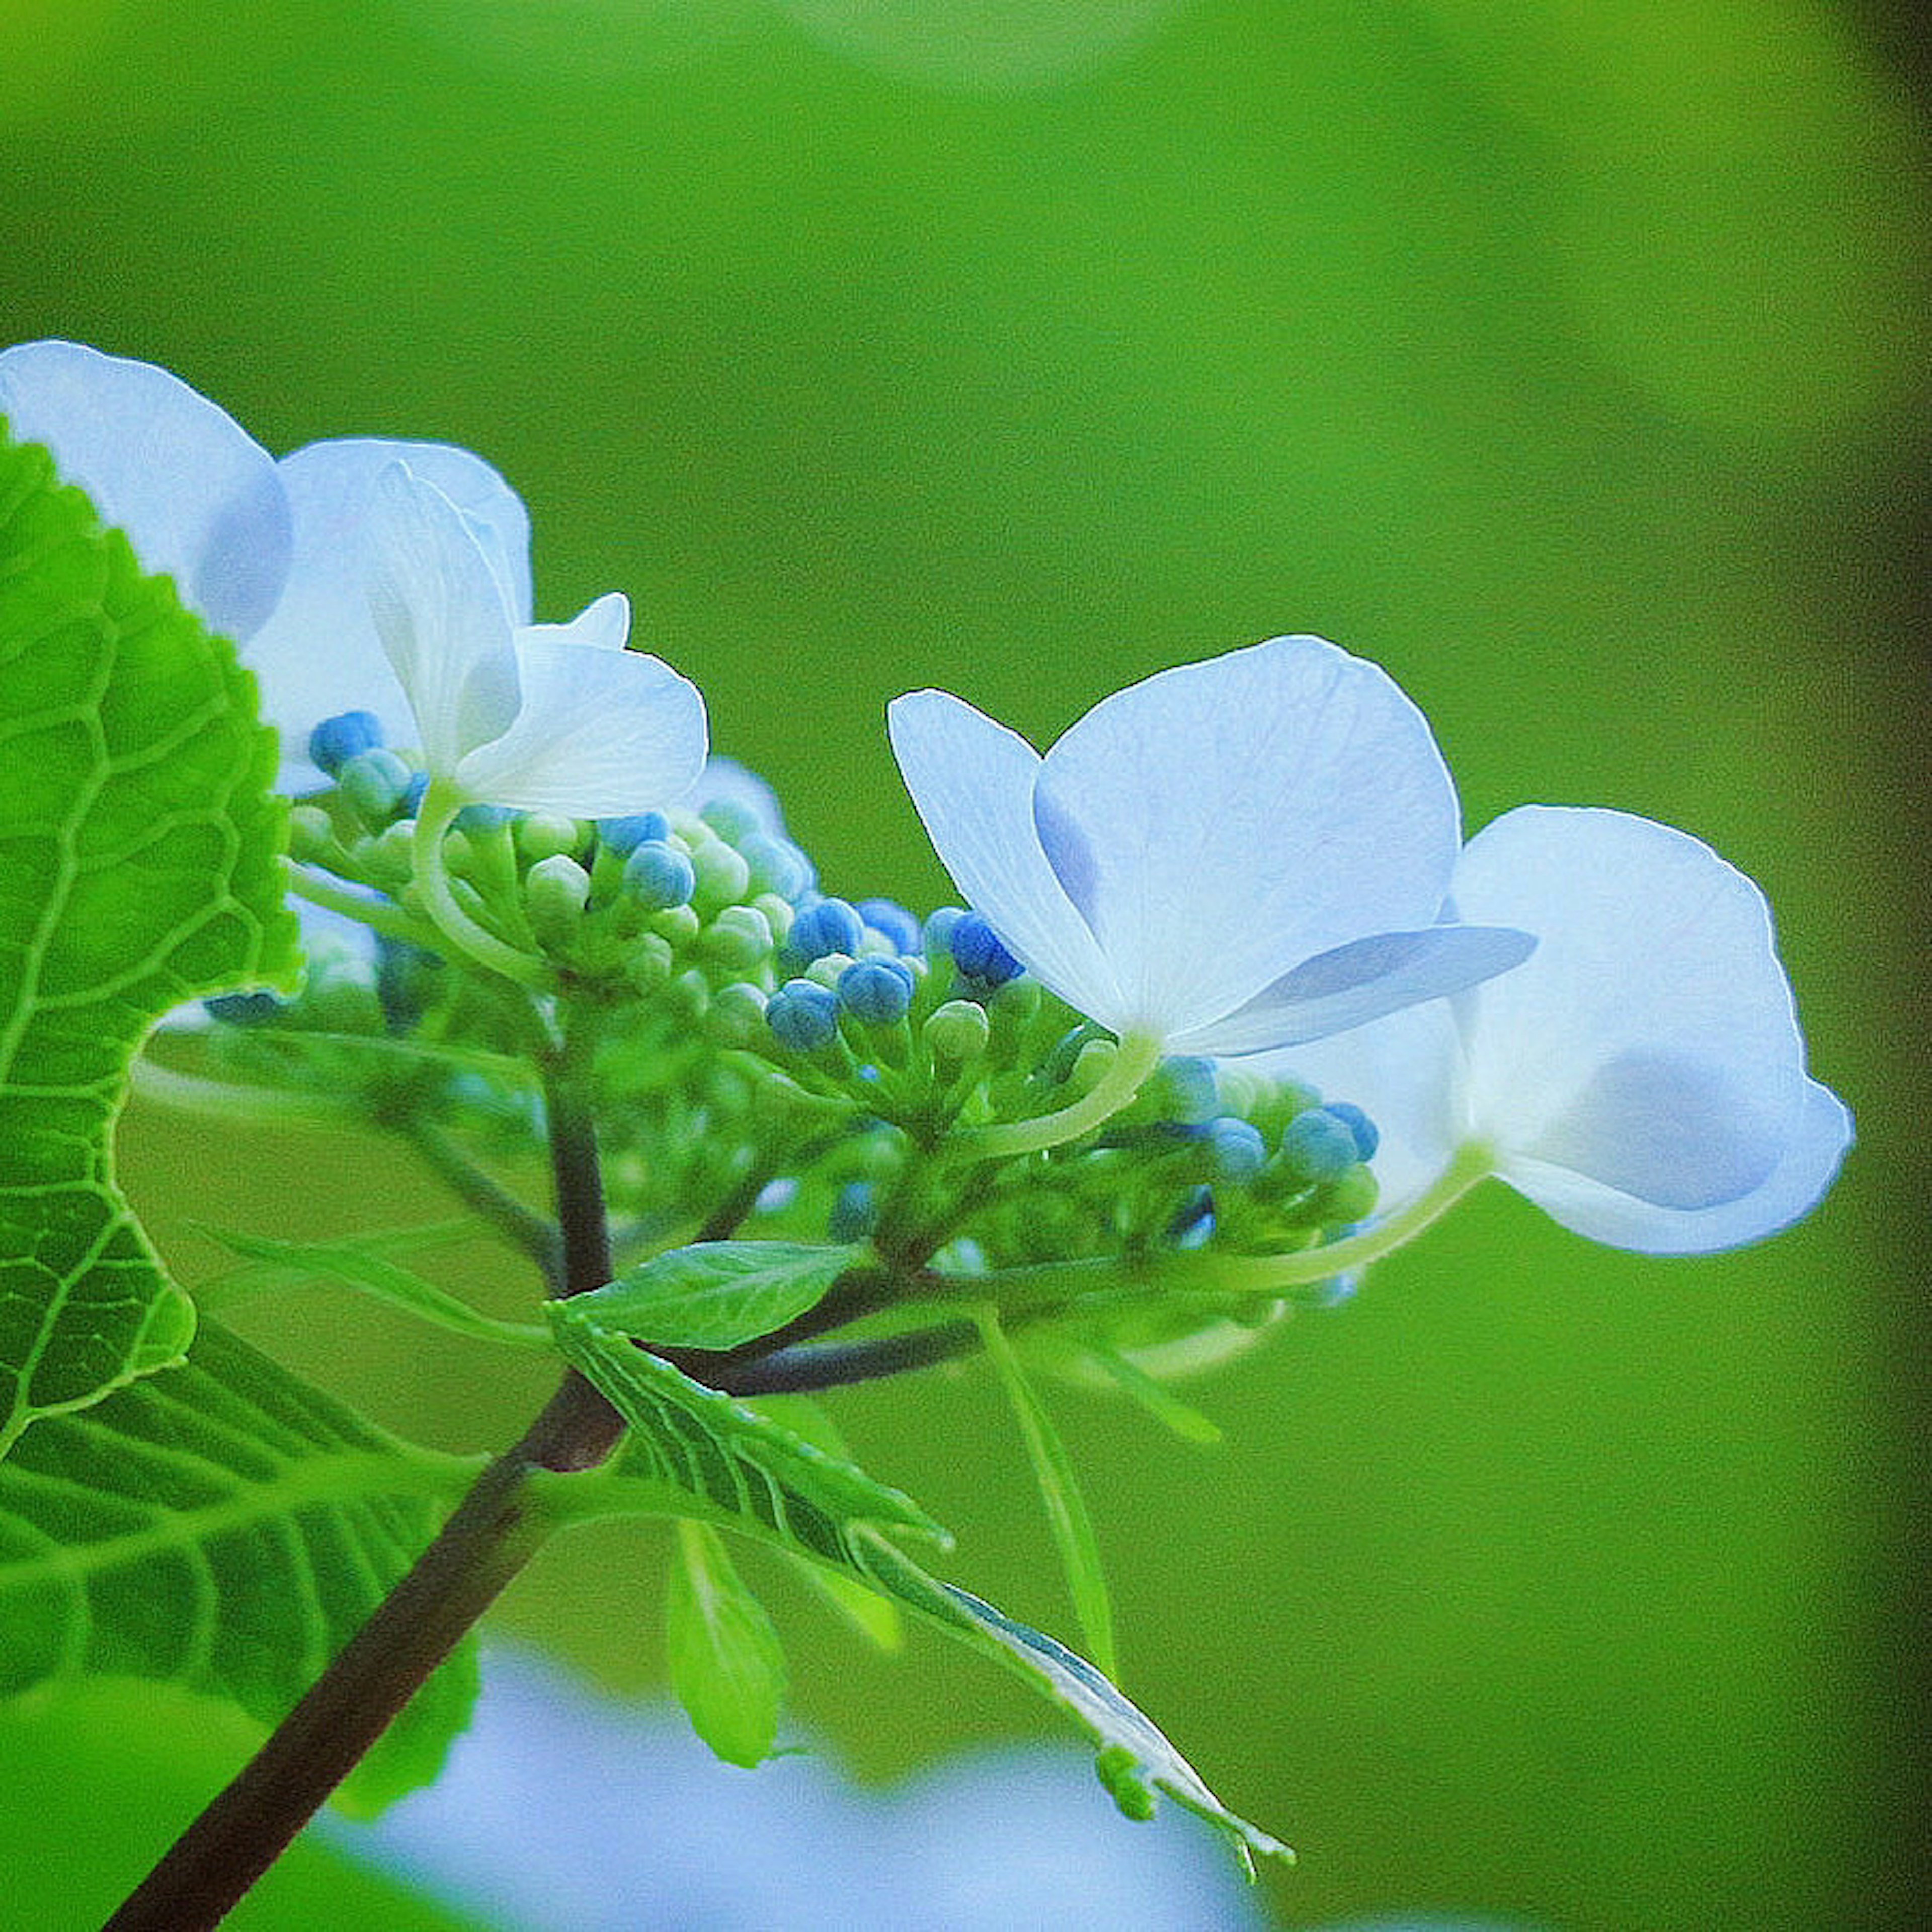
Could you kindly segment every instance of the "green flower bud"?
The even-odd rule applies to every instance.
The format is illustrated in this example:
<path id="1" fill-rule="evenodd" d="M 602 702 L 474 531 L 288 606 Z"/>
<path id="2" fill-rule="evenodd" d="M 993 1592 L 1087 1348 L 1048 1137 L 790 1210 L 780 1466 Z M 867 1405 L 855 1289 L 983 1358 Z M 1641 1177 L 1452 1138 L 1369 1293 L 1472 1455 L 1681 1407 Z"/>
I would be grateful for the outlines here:
<path id="1" fill-rule="evenodd" d="M 706 1018 L 707 1034 L 720 1045 L 732 1048 L 752 1047 L 762 1044 L 766 1036 L 765 1021 L 766 994 L 757 986 L 745 981 L 734 981 L 720 988 L 713 994 Z"/>
<path id="2" fill-rule="evenodd" d="M 697 950 L 701 958 L 734 972 L 743 972 L 770 956 L 774 947 L 771 928 L 763 913 L 754 906 L 735 904 L 725 906 L 698 937 Z"/>
<path id="3" fill-rule="evenodd" d="M 784 944 L 796 914 L 796 908 L 791 902 L 774 892 L 762 892 L 755 896 L 749 903 L 764 916 L 776 945 Z"/>
<path id="4" fill-rule="evenodd" d="M 1080 1049 L 1066 1082 L 1069 1099 L 1077 1098 L 1092 1090 L 1110 1066 L 1118 1050 L 1114 1042 L 1094 1039 L 1086 1042 Z"/>
<path id="5" fill-rule="evenodd" d="M 976 1002 L 956 998 L 942 1004 L 926 1018 L 921 1034 L 927 1048 L 936 1060 L 960 1066 L 977 1059 L 986 1052 L 991 1029 L 985 1010 Z"/>
<path id="6" fill-rule="evenodd" d="M 393 888 L 404 884 L 413 878 L 415 821 L 399 820 L 362 844 L 358 854 L 374 880 Z"/>
<path id="7" fill-rule="evenodd" d="M 316 806 L 298 804 L 291 808 L 288 818 L 290 856 L 298 863 L 326 863 L 336 848 L 333 827 L 327 812 Z"/>
<path id="8" fill-rule="evenodd" d="M 675 955 L 670 943 L 656 932 L 646 932 L 638 936 L 626 952 L 624 962 L 625 977 L 639 993 L 650 993 L 664 984 L 670 976 Z"/>
<path id="9" fill-rule="evenodd" d="M 807 967 L 802 976 L 836 993 L 838 980 L 845 969 L 853 963 L 853 956 L 843 952 L 827 952 Z"/>
<path id="10" fill-rule="evenodd" d="M 518 852 L 525 862 L 534 864 L 560 854 L 574 856 L 585 848 L 587 840 L 585 828 L 574 819 L 555 814 L 531 812 L 516 822 L 514 837 Z"/>
<path id="11" fill-rule="evenodd" d="M 525 900 L 532 928 L 543 945 L 560 950 L 574 940 L 590 892 L 590 878 L 584 868 L 570 856 L 561 853 L 547 856 L 531 867 L 524 884 Z"/>
<path id="12" fill-rule="evenodd" d="M 680 905 L 665 908 L 652 915 L 648 922 L 648 929 L 664 938 L 672 947 L 680 950 L 692 944 L 701 928 L 701 921 L 697 911 L 691 905 Z"/>
<path id="13" fill-rule="evenodd" d="M 701 913 L 713 913 L 746 897 L 750 883 L 750 868 L 741 854 L 714 836 L 697 846 L 691 854 L 697 878 L 692 901 Z"/>

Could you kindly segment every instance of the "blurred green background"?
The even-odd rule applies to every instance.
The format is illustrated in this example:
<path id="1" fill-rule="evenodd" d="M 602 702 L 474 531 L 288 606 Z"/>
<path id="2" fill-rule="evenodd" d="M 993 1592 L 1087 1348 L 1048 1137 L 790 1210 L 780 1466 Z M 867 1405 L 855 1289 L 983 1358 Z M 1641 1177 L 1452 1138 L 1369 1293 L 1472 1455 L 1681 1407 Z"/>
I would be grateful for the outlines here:
<path id="1" fill-rule="evenodd" d="M 1519 801 L 1606 802 L 1692 830 L 1767 888 L 1820 1073 L 1852 1106 L 1862 1144 L 1811 1221 L 1765 1248 L 1712 1260 L 1652 1262 L 1589 1248 L 1496 1189 L 1365 1286 L 1192 1390 L 1231 1438 L 1203 1453 L 1093 1397 L 1059 1405 L 1112 1563 L 1129 1685 L 1229 1802 L 1300 1848 L 1270 1896 L 1284 1925 L 1424 1906 L 1566 1930 L 1909 1924 L 1908 1502 L 1923 1345 L 1916 757 L 1926 718 L 1905 562 L 1924 514 L 1924 127 L 1882 16 L 1815 0 L 0 0 L 0 341 L 57 333 L 163 363 L 224 404 L 272 450 L 356 430 L 448 438 L 495 460 L 532 506 L 541 616 L 625 588 L 643 641 L 703 684 L 718 744 L 769 774 L 831 890 L 949 896 L 884 747 L 885 700 L 936 682 L 1046 742 L 1104 692 L 1160 666 L 1288 630 L 1316 630 L 1384 664 L 1431 716 L 1474 826 Z M 178 1708 L 97 1698 L 5 1718 L 0 1828 L 15 1923 L 86 1923 L 146 1865 L 241 1749 L 220 1728 L 185 1744 Z M 961 1580 L 1051 1628 L 1069 1624 L 1020 1452 L 982 1373 L 856 1390 L 837 1408 L 862 1458 L 959 1532 Z M 379 1222 L 440 1214 L 434 1188 L 375 1143 L 197 1130 L 136 1109 L 123 1136 L 136 1200 L 190 1285 L 217 1264 L 191 1220 L 320 1233 L 340 1198 Z M 776 1580 L 802 1718 L 868 1779 L 1053 1724 L 1017 1686 L 922 1634 L 897 1661 L 867 1656 Z M 247 1331 L 411 1432 L 466 1448 L 508 1439 L 537 1384 L 370 1311 L 309 1294 L 248 1311 Z M 658 1682 L 658 1550 L 637 1534 L 598 1532 L 549 1555 L 500 1613 L 612 1687 Z M 277 1873 L 237 1924 L 356 1926 L 417 1923 L 317 1862 Z M 508 1308 L 527 1286 L 482 1248 L 450 1264 Z M 59 1869 L 28 1850 L 55 1816 Z"/>

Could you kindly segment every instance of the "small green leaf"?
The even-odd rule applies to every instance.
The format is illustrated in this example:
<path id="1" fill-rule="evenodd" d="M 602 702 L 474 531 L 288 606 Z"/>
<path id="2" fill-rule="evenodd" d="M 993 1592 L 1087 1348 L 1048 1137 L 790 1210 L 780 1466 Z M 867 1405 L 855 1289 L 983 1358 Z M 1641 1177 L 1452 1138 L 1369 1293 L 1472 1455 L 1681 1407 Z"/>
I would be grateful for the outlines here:
<path id="1" fill-rule="evenodd" d="M 365 1239 L 310 1243 L 212 1228 L 206 1230 L 235 1252 L 299 1279 L 326 1281 L 355 1288 L 446 1330 L 478 1340 L 548 1352 L 555 1347 L 550 1330 L 539 1324 L 512 1323 L 486 1316 L 458 1298 L 401 1266 Z M 474 1232 L 474 1224 L 464 1224 L 460 1232 Z"/>
<path id="2" fill-rule="evenodd" d="M 976 1310 L 976 1320 L 988 1356 L 1000 1379 L 1027 1447 L 1080 1625 L 1096 1662 L 1108 1678 L 1119 1678 L 1111 1600 L 1095 1532 L 1070 1459 L 1048 1414 L 1027 1378 L 992 1306 Z"/>
<path id="3" fill-rule="evenodd" d="M 694 1244 L 660 1254 L 604 1287 L 572 1300 L 604 1329 L 658 1347 L 724 1349 L 766 1336 L 812 1308 L 866 1252 L 862 1244 L 833 1246 L 780 1241 L 726 1240 Z"/>
<path id="4" fill-rule="evenodd" d="M 1122 1391 L 1180 1438 L 1204 1447 L 1217 1446 L 1225 1440 L 1222 1430 L 1212 1419 L 1172 1394 L 1166 1384 L 1116 1348 L 1094 1342 L 1084 1351 L 1087 1358 L 1111 1378 Z"/>
<path id="5" fill-rule="evenodd" d="M 474 1479 L 476 1462 L 404 1445 L 208 1322 L 181 1369 L 125 1386 L 81 1414 L 48 1418 L 26 1433 L 0 1468 L 0 1695 L 88 1676 L 133 1676 L 168 1682 L 232 1702 L 265 1726 L 278 1720 L 409 1567 L 436 1530 L 448 1498 Z M 474 1659 L 458 1659 L 432 1677 L 368 1763 L 359 1796 L 367 1804 L 433 1778 L 475 1694 Z"/>
<path id="6" fill-rule="evenodd" d="M 154 1019 L 193 995 L 287 977 L 295 958 L 296 922 L 281 906 L 282 804 L 268 794 L 275 765 L 274 735 L 256 723 L 254 683 L 229 646 L 182 610 L 167 580 L 142 577 L 122 536 L 103 529 L 82 493 L 58 484 L 44 450 L 8 441 L 0 425 L 0 1453 L 38 1418 L 82 1409 L 124 1384 L 180 1361 L 194 1330 L 192 1305 L 166 1274 L 115 1182 L 111 1136 L 133 1058 Z"/>
<path id="7" fill-rule="evenodd" d="M 770 1756 L 788 1681 L 781 1640 L 769 1616 L 739 1576 L 717 1532 L 707 1524 L 686 1519 L 678 1524 L 677 1550 L 668 1574 L 666 1638 L 670 1681 L 697 1734 L 724 1761 L 748 1769 Z"/>

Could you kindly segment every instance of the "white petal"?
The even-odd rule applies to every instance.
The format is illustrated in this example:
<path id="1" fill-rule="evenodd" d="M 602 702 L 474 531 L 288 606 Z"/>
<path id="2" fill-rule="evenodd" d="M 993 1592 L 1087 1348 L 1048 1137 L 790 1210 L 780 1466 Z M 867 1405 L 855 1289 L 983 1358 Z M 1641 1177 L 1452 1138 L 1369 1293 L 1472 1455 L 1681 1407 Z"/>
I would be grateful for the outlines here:
<path id="1" fill-rule="evenodd" d="M 716 753 L 709 756 L 695 788 L 683 802 L 688 809 L 700 812 L 712 802 L 728 803 L 748 813 L 765 832 L 776 837 L 785 836 L 785 824 L 778 795 L 764 780 L 736 760 Z"/>
<path id="2" fill-rule="evenodd" d="M 519 702 L 517 652 L 498 580 L 472 528 L 448 496 L 397 463 L 387 466 L 375 484 L 368 530 L 369 604 L 375 628 L 413 710 L 426 762 L 437 773 L 452 774 L 466 753 L 501 736 L 517 718 Z"/>
<path id="3" fill-rule="evenodd" d="M 1563 1226 L 1585 1237 L 1610 1245 L 1659 1255 L 1714 1252 L 1759 1240 L 1787 1226 L 1808 1212 L 1828 1189 L 1852 1138 L 1850 1114 L 1828 1088 L 1807 1079 L 1797 1120 L 1786 1137 L 1777 1164 L 1759 1184 L 1735 1198 L 1702 1208 L 1680 1208 L 1656 1204 L 1568 1168 L 1520 1157 L 1502 1176 Z"/>
<path id="4" fill-rule="evenodd" d="M 1544 1204 L 1556 1199 L 1558 1168 L 1666 1217 L 1703 1214 L 1780 1185 L 1818 1107 L 1765 899 L 1754 884 L 1688 834 L 1613 811 L 1529 807 L 1504 815 L 1471 842 L 1456 869 L 1454 900 L 1462 916 L 1517 921 L 1539 933 L 1538 950 L 1525 965 L 1470 994 L 1463 1005 L 1471 1120 L 1500 1150 L 1499 1172 Z"/>
<path id="5" fill-rule="evenodd" d="M 352 437 L 310 443 L 278 465 L 294 515 L 294 560 L 283 598 L 246 653 L 262 682 L 266 710 L 282 732 L 281 790 L 297 791 L 326 782 L 307 757 L 308 736 L 319 722 L 350 710 L 370 710 L 382 722 L 386 742 L 412 745 L 417 735 L 406 701 L 374 627 L 368 595 L 368 525 L 378 477 L 398 460 L 454 502 L 477 538 L 513 610 L 528 611 L 528 523 L 521 502 L 491 467 L 468 452 L 448 446 Z"/>
<path id="6" fill-rule="evenodd" d="M 1512 928 L 1440 925 L 1415 932 L 1380 934 L 1350 942 L 1303 962 L 1231 1015 L 1168 1040 L 1170 1051 L 1227 1057 L 1253 1053 L 1342 1033 L 1407 1006 L 1454 994 L 1516 967 L 1534 948 L 1533 936 Z"/>
<path id="7" fill-rule="evenodd" d="M 632 620 L 628 599 L 622 592 L 612 592 L 599 597 L 567 624 L 526 626 L 520 628 L 520 640 L 539 638 L 574 646 L 621 651 L 626 648 Z"/>
<path id="8" fill-rule="evenodd" d="M 239 641 L 247 639 L 269 614 L 282 590 L 291 553 L 290 512 L 272 460 L 224 411 L 160 368 L 64 341 L 26 344 L 0 353 L 0 409 L 16 437 L 46 444 L 62 478 L 85 488 L 106 523 L 124 530 L 144 569 L 172 574 L 182 600 L 212 628 Z"/>
<path id="9" fill-rule="evenodd" d="M 1074 1009 L 1118 1030 L 1129 1019 L 1118 980 L 1091 932 L 1049 866 L 1034 819 L 1034 788 L 1041 760 L 1026 741 L 949 694 L 927 689 L 899 697 L 888 706 L 888 734 L 904 782 L 937 852 L 964 900 L 987 920 L 1013 955 Z"/>
<path id="10" fill-rule="evenodd" d="M 1421 1194 L 1444 1173 L 1469 1130 L 1460 1106 L 1462 1054 L 1460 1034 L 1448 1004 L 1439 1000 L 1406 1008 L 1357 1029 L 1242 1063 L 1242 1066 L 1276 1080 L 1294 1080 L 1313 1088 L 1324 1100 L 1346 1101 L 1360 1107 L 1377 1127 L 1380 1142 L 1370 1165 L 1378 1185 L 1378 1215 L 1394 1210 Z"/>
<path id="11" fill-rule="evenodd" d="M 1076 724 L 1046 754 L 1038 784 L 1038 827 L 1057 877 L 1090 925 L 1119 980 L 1130 1016 L 1167 1035 L 1184 1035 L 1232 1012 L 1300 962 L 1368 934 L 1432 924 L 1441 908 L 1459 841 L 1456 800 L 1446 769 L 1424 717 L 1382 670 L 1315 638 L 1286 638 L 1162 672 L 1105 700 Z"/>
<path id="12" fill-rule="evenodd" d="M 707 747 L 704 706 L 696 687 L 654 656 L 564 641 L 536 628 L 518 634 L 523 706 L 507 733 L 469 754 L 455 772 L 466 793 L 482 802 L 583 817 L 619 816 L 673 803 L 689 790 L 703 771 Z"/>

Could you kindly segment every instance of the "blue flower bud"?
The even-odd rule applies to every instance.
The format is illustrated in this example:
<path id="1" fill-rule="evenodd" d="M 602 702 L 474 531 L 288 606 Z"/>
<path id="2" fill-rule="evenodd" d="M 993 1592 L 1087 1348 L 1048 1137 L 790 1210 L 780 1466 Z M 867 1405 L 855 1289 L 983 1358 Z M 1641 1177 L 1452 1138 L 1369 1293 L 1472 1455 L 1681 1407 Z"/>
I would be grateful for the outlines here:
<path id="1" fill-rule="evenodd" d="M 921 948 L 932 958 L 950 958 L 950 944 L 952 931 L 966 915 L 964 908 L 946 906 L 935 909 L 922 922 L 920 937 Z"/>
<path id="2" fill-rule="evenodd" d="M 467 834 L 481 835 L 499 830 L 510 822 L 517 814 L 512 808 L 488 804 L 472 803 L 463 806 L 457 814 L 454 823 L 456 828 Z"/>
<path id="3" fill-rule="evenodd" d="M 376 937 L 376 993 L 388 1030 L 398 1033 L 410 1031 L 423 1015 L 426 984 L 441 964 L 434 956 L 414 945 L 379 933 Z"/>
<path id="4" fill-rule="evenodd" d="M 412 773 L 404 793 L 400 804 L 400 812 L 403 816 L 412 818 L 417 815 L 428 783 L 428 774 L 424 771 L 418 771 Z"/>
<path id="5" fill-rule="evenodd" d="M 778 1044 L 790 1051 L 810 1054 L 830 1044 L 837 1036 L 838 997 L 830 990 L 802 979 L 791 980 L 772 996 L 766 1008 L 766 1021 Z"/>
<path id="6" fill-rule="evenodd" d="M 855 961 L 839 976 L 836 991 L 841 1003 L 855 1018 L 868 1024 L 890 1025 L 904 1018 L 910 1007 L 914 988 L 912 970 L 896 958 L 874 956 Z"/>
<path id="7" fill-rule="evenodd" d="M 1372 1158 L 1379 1144 L 1379 1131 L 1361 1108 L 1346 1102 L 1326 1102 L 1325 1111 L 1345 1121 L 1354 1136 L 1359 1160 L 1366 1162 Z"/>
<path id="8" fill-rule="evenodd" d="M 826 1232 L 835 1242 L 852 1243 L 866 1238 L 878 1223 L 872 1184 L 866 1180 L 854 1180 L 842 1188 L 829 1214 Z"/>
<path id="9" fill-rule="evenodd" d="M 1352 1125 L 1326 1107 L 1316 1107 L 1298 1114 L 1284 1131 L 1281 1146 L 1282 1160 L 1307 1182 L 1320 1183 L 1334 1180 L 1360 1160 L 1358 1142 Z"/>
<path id="10" fill-rule="evenodd" d="M 738 842 L 737 848 L 748 866 L 750 885 L 754 892 L 776 893 L 789 902 L 796 902 L 811 890 L 814 874 L 811 862 L 802 850 L 788 840 L 760 830 L 754 830 Z"/>
<path id="11" fill-rule="evenodd" d="M 710 799 L 699 808 L 698 815 L 722 840 L 738 845 L 751 834 L 763 830 L 759 813 L 741 800 L 725 797 Z"/>
<path id="12" fill-rule="evenodd" d="M 596 824 L 599 841 L 604 846 L 620 857 L 628 858 L 638 846 L 646 842 L 661 842 L 668 838 L 669 824 L 663 813 L 651 811 L 639 814 L 598 820 Z"/>
<path id="13" fill-rule="evenodd" d="M 1004 946 L 988 922 L 978 913 L 968 912 L 952 927 L 949 946 L 958 970 L 968 976 L 998 986 L 1016 976 L 1023 970 L 1019 962 Z"/>
<path id="14" fill-rule="evenodd" d="M 908 910 L 893 900 L 881 897 L 868 897 L 856 902 L 854 906 L 867 926 L 886 939 L 901 955 L 915 955 L 922 950 L 922 928 L 920 922 Z"/>
<path id="15" fill-rule="evenodd" d="M 209 1016 L 225 1024 L 240 1027 L 257 1027 L 275 1024 L 283 1014 L 283 1002 L 271 992 L 259 991 L 221 994 L 207 998 L 202 1003 Z"/>
<path id="16" fill-rule="evenodd" d="M 1259 1172 L 1266 1158 L 1265 1144 L 1259 1130 L 1246 1120 L 1224 1115 L 1208 1123 L 1206 1138 L 1215 1176 L 1221 1181 L 1238 1186 L 1249 1181 Z"/>
<path id="17" fill-rule="evenodd" d="M 807 964 L 830 953 L 856 953 L 863 934 L 863 923 L 854 907 L 842 898 L 826 896 L 800 910 L 786 939 L 788 957 Z"/>
<path id="18" fill-rule="evenodd" d="M 400 809 L 412 776 L 410 769 L 396 753 L 380 746 L 355 754 L 340 766 L 338 776 L 342 794 L 361 818 L 374 826 L 387 822 Z"/>
<path id="19" fill-rule="evenodd" d="M 361 753 L 380 746 L 383 742 L 380 722 L 372 712 L 357 710 L 325 719 L 315 726 L 309 736 L 308 748 L 310 760 L 332 778 L 338 776 L 343 765 Z"/>
<path id="20" fill-rule="evenodd" d="M 1142 1089 L 1142 1102 L 1156 1118 L 1202 1126 L 1216 1118 L 1219 1107 L 1214 1062 L 1201 1056 L 1175 1055 L 1163 1058 Z"/>
<path id="21" fill-rule="evenodd" d="M 624 878 L 625 889 L 648 910 L 658 911 L 688 903 L 696 886 L 696 870 L 689 856 L 663 838 L 647 839 L 634 846 L 625 864 Z"/>

